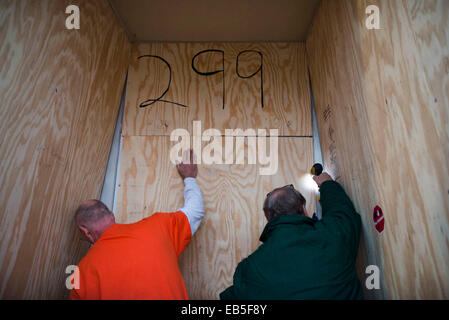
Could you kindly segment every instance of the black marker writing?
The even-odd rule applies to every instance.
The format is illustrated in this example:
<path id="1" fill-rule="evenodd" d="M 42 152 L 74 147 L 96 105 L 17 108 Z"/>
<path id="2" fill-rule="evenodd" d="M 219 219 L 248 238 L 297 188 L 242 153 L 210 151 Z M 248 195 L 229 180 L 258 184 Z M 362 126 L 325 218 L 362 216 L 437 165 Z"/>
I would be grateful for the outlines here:
<path id="1" fill-rule="evenodd" d="M 192 68 L 196 73 L 201 75 L 208 76 L 223 72 L 222 82 L 223 86 L 223 110 L 225 106 L 225 82 L 224 61 L 224 51 L 222 50 L 212 49 L 208 49 L 198 52 L 192 59 Z M 222 69 L 208 72 L 202 72 L 198 70 L 195 66 L 195 59 L 200 55 L 208 52 L 218 52 L 222 54 Z"/>
<path id="2" fill-rule="evenodd" d="M 162 102 L 174 104 L 183 107 L 189 107 L 187 106 L 179 103 L 161 99 L 168 91 L 170 87 L 172 77 L 172 73 L 170 64 L 163 58 L 159 56 L 151 55 L 143 55 L 138 57 L 138 59 L 144 58 L 145 57 L 150 58 L 154 58 L 159 59 L 164 62 L 167 66 L 169 70 L 169 80 L 168 85 L 166 89 L 162 94 L 161 96 L 156 99 L 148 99 L 140 103 L 139 107 L 142 108 L 149 106 L 157 102 Z"/>

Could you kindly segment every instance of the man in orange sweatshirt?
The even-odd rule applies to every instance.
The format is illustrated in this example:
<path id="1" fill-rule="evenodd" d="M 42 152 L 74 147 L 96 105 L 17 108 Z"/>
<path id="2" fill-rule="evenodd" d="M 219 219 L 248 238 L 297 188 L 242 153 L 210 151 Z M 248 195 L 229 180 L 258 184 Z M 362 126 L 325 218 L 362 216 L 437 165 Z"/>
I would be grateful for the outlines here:
<path id="1" fill-rule="evenodd" d="M 83 234 L 93 245 L 79 264 L 79 288 L 71 290 L 70 299 L 188 299 L 186 288 L 178 264 L 178 259 L 180 255 L 190 242 L 192 236 L 199 226 L 204 214 L 204 208 L 202 195 L 196 181 L 197 171 L 197 165 L 193 163 L 193 152 L 190 151 L 190 162 L 177 165 L 178 171 L 185 184 L 184 194 L 185 202 L 184 207 L 175 212 L 165 213 L 158 212 L 133 224 L 116 224 L 114 214 L 99 200 L 90 200 L 83 202 L 77 210 L 75 216 L 77 226 Z"/>

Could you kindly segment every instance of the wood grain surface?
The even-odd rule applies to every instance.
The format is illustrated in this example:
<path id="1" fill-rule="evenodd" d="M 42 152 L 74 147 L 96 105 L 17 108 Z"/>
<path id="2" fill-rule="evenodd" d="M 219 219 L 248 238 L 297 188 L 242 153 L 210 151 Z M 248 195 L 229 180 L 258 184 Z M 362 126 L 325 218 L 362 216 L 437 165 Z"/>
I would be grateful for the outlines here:
<path id="1" fill-rule="evenodd" d="M 381 268 L 381 290 L 365 291 L 366 297 L 401 299 L 447 299 L 449 295 L 449 140 L 449 2 L 442 0 L 416 1 L 322 1 L 307 41 L 307 52 L 315 98 L 325 167 L 344 185 L 363 218 L 363 243 L 359 256 L 359 270 L 363 280 L 366 266 L 373 263 Z M 365 8 L 373 4 L 380 8 L 380 30 L 368 30 L 365 26 L 366 15 Z M 374 228 L 372 214 L 375 205 L 381 205 L 385 218 L 385 231 L 380 235 Z"/>
<path id="2" fill-rule="evenodd" d="M 280 135 L 289 136 L 312 136 L 309 88 L 305 55 L 305 47 L 303 43 L 152 43 L 133 45 L 127 88 L 124 128 L 123 135 L 169 135 L 173 129 L 184 128 L 191 131 L 192 120 L 200 120 L 205 128 L 227 129 L 242 128 L 280 129 Z M 204 73 L 225 70 L 208 76 L 198 74 L 192 67 L 192 61 L 196 54 L 208 48 L 219 51 L 202 53 L 195 58 L 194 65 L 197 71 Z M 158 101 L 144 108 L 139 108 L 140 104 L 149 99 L 157 99 L 163 95 L 162 99 L 169 102 Z M 261 90 L 261 72 L 257 72 L 263 63 L 263 109 Z M 145 55 L 152 55 L 153 57 L 138 58 Z M 153 56 L 162 57 L 165 61 Z M 238 59 L 238 74 L 236 63 Z M 184 105 L 180 106 L 171 102 Z"/>
<path id="3" fill-rule="evenodd" d="M 74 211 L 82 200 L 99 197 L 122 90 L 129 61 L 130 45 L 106 1 L 1 0 L 0 5 L 0 127 L 0 298 L 5 299 L 57 299 L 68 297 L 68 291 L 65 286 L 65 268 L 69 265 L 77 264 L 89 246 L 81 241 L 74 222 Z M 80 9 L 81 30 L 66 30 L 65 25 L 65 8 L 71 4 L 78 4 Z"/>
<path id="4" fill-rule="evenodd" d="M 232 283 L 232 277 L 238 263 L 256 249 L 260 243 L 258 239 L 266 223 L 262 208 L 266 194 L 274 188 L 292 183 L 306 198 L 308 211 L 311 215 L 315 209 L 315 193 L 308 185 L 306 177 L 313 163 L 312 138 L 280 137 L 279 142 L 279 171 L 273 176 L 259 176 L 260 165 L 239 164 L 227 165 L 199 165 L 198 182 L 203 194 L 206 212 L 202 224 L 194 236 L 191 243 L 181 257 L 180 264 L 190 299 L 217 299 L 220 292 Z M 170 148 L 176 142 L 170 142 L 170 137 L 160 136 L 126 136 L 123 141 L 123 146 L 117 204 L 116 221 L 123 223 L 135 222 L 158 211 L 171 212 L 183 207 L 183 183 L 169 157 Z M 246 143 L 244 147 L 246 151 L 250 149 Z"/>

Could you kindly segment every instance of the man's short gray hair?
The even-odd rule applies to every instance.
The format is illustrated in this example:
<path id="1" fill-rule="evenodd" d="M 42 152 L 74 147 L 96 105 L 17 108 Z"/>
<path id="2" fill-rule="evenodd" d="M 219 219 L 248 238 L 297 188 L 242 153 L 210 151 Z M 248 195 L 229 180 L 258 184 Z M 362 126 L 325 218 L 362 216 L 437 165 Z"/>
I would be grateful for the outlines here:
<path id="1" fill-rule="evenodd" d="M 289 185 L 284 187 L 274 189 L 273 191 L 268 194 L 263 207 L 264 212 L 267 219 L 269 221 L 279 216 L 296 214 L 303 215 L 305 214 L 303 207 L 306 203 L 306 201 L 302 194 L 293 187 L 293 185 Z"/>
<path id="2" fill-rule="evenodd" d="M 81 226 L 87 227 L 96 222 L 109 215 L 112 215 L 112 213 L 104 203 L 99 200 L 88 200 L 81 204 L 78 208 L 75 213 L 75 220 L 78 225 Z"/>

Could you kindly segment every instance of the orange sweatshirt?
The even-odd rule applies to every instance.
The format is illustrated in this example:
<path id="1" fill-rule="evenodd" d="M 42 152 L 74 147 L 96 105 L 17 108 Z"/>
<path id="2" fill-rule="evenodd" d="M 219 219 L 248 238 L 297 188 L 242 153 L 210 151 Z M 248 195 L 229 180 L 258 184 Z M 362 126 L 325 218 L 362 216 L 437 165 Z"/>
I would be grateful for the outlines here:
<path id="1" fill-rule="evenodd" d="M 178 259 L 180 255 L 190 242 L 192 234 L 187 216 L 181 210 L 173 213 L 157 213 L 136 223 L 130 224 L 116 224 L 107 229 L 80 262 L 78 266 L 80 273 L 80 288 L 71 290 L 70 299 L 188 299 L 186 288 L 178 264 Z"/>

